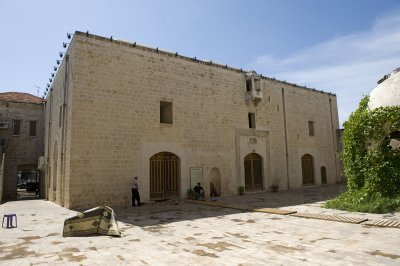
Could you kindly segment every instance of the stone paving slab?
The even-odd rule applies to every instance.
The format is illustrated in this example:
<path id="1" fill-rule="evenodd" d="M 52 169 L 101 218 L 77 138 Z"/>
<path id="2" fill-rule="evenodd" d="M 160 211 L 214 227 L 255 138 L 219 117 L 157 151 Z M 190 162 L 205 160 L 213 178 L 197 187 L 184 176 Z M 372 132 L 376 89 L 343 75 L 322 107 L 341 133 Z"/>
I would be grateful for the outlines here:
<path id="1" fill-rule="evenodd" d="M 382 219 L 382 220 L 369 221 L 365 223 L 365 225 L 374 226 L 383 227 L 400 228 L 400 221 L 398 221 Z"/>
<path id="2" fill-rule="evenodd" d="M 369 219 L 361 218 L 350 217 L 335 215 L 318 214 L 314 213 L 295 213 L 290 215 L 292 216 L 304 218 L 314 219 L 325 220 L 348 223 L 359 224 L 368 220 Z"/>
<path id="3" fill-rule="evenodd" d="M 247 210 L 258 212 L 270 213 L 271 214 L 287 215 L 296 213 L 296 211 L 282 209 L 272 208 L 260 208 L 258 209 L 249 209 Z"/>
<path id="4" fill-rule="evenodd" d="M 184 202 L 192 204 L 198 204 L 210 206 L 221 207 L 227 207 L 227 205 L 221 202 L 215 201 L 196 200 L 187 200 Z"/>

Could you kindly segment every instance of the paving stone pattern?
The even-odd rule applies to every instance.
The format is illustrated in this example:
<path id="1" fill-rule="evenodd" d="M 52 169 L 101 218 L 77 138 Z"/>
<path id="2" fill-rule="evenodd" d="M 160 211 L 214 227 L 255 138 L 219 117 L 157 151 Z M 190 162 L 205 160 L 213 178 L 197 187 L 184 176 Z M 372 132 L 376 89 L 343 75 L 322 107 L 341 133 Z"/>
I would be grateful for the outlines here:
<path id="1" fill-rule="evenodd" d="M 305 219 L 289 215 L 281 215 L 173 201 L 147 204 L 141 207 L 114 208 L 123 237 L 96 236 L 92 237 L 62 237 L 62 227 L 65 219 L 75 215 L 77 211 L 69 210 L 51 202 L 40 200 L 10 202 L 0 205 L 0 215 L 7 213 L 16 213 L 18 217 L 18 228 L 8 229 L 0 228 L 0 265 L 122 265 L 307 265 L 400 265 L 399 234 L 399 228 L 384 228 L 362 224 L 356 224 L 314 219 Z M 277 207 L 290 210 L 302 210 L 302 213 L 314 213 L 355 217 L 363 217 L 370 220 L 388 220 L 399 221 L 400 213 L 380 215 L 341 212 L 317 207 L 322 201 L 309 202 L 310 196 L 317 192 L 313 189 L 306 193 L 299 191 L 280 194 L 280 205 L 278 199 L 271 200 L 277 193 L 262 193 L 240 197 L 220 198 L 219 201 L 227 205 L 252 206 L 263 208 Z M 304 198 L 307 203 L 301 204 L 288 199 Z"/>

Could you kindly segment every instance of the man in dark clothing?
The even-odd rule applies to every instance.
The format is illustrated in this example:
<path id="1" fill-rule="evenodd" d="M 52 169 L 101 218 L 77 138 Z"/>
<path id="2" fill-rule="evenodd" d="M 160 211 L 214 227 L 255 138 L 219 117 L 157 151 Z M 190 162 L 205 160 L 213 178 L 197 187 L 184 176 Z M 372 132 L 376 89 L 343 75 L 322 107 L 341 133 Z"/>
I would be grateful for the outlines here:
<path id="1" fill-rule="evenodd" d="M 194 189 L 194 192 L 195 200 L 204 199 L 204 190 L 201 186 L 200 183 L 196 183 L 198 184 L 194 187 L 193 191 Z"/>
<path id="2" fill-rule="evenodd" d="M 138 177 L 135 176 L 132 181 L 132 206 L 136 206 L 135 203 L 135 199 L 137 202 L 137 206 L 141 206 L 140 199 L 140 197 L 138 189 L 138 185 L 137 181 Z"/>

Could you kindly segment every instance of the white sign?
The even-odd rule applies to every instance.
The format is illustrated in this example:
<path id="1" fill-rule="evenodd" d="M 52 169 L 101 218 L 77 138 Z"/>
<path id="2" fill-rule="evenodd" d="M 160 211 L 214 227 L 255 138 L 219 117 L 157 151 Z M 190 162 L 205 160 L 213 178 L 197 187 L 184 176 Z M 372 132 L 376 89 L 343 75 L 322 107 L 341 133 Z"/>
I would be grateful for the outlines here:
<path id="1" fill-rule="evenodd" d="M 191 189 L 199 183 L 203 186 L 203 171 L 202 167 L 191 167 L 190 170 L 190 181 Z"/>

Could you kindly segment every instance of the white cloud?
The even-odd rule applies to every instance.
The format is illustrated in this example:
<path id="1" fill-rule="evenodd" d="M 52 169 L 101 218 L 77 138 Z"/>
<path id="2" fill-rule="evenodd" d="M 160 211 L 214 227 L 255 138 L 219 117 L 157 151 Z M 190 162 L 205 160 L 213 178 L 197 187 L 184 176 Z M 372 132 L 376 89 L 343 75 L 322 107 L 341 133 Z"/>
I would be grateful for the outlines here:
<path id="1" fill-rule="evenodd" d="M 335 93 L 338 99 L 339 117 L 341 122 L 346 121 L 350 113 L 356 109 L 361 98 L 369 93 L 376 86 L 376 82 L 384 75 L 400 66 L 400 13 L 394 13 L 376 20 L 372 28 L 368 31 L 335 38 L 326 42 L 320 43 L 310 48 L 300 51 L 293 55 L 286 58 L 278 58 L 268 54 L 260 56 L 253 62 L 248 65 L 248 69 L 254 69 L 268 76 L 287 81 Z"/>

